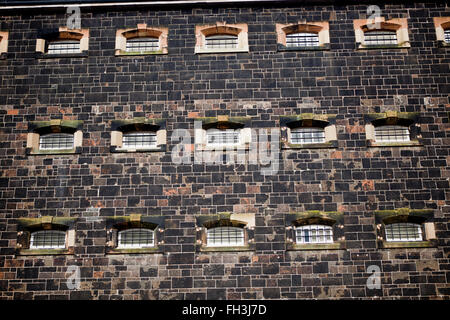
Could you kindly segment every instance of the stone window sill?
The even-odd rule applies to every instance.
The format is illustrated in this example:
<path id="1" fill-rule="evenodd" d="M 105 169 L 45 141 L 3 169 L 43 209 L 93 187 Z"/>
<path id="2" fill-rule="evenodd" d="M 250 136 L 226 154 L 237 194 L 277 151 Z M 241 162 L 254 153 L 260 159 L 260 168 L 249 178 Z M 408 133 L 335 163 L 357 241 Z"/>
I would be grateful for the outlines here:
<path id="1" fill-rule="evenodd" d="M 407 49 L 411 47 L 408 41 L 407 43 L 388 45 L 366 45 L 358 43 L 357 44 L 357 50 L 364 50 L 383 49 Z"/>
<path id="2" fill-rule="evenodd" d="M 73 248 L 68 248 L 70 249 L 22 249 L 17 252 L 17 255 L 21 256 L 34 255 L 32 256 L 41 255 L 72 255 L 73 253 Z"/>
<path id="3" fill-rule="evenodd" d="M 342 242 L 336 242 L 334 243 L 322 243 L 308 244 L 304 244 L 288 243 L 287 246 L 287 250 L 291 251 L 310 250 L 334 250 L 345 249 Z"/>
<path id="4" fill-rule="evenodd" d="M 372 140 L 367 140 L 367 146 L 370 147 L 418 147 L 423 146 L 419 141 L 415 140 L 403 142 L 376 142 Z"/>
<path id="5" fill-rule="evenodd" d="M 80 154 L 81 152 L 81 147 L 77 147 L 73 149 L 48 150 L 34 150 L 31 148 L 26 148 L 26 154 L 29 155 L 55 155 L 74 154 Z"/>
<path id="6" fill-rule="evenodd" d="M 88 57 L 88 52 L 86 51 L 79 53 L 58 54 L 48 54 L 40 52 L 37 52 L 36 54 L 36 58 L 39 59 L 47 59 L 66 58 L 84 58 Z"/>
<path id="7" fill-rule="evenodd" d="M 254 250 L 253 246 L 249 245 L 245 245 L 247 246 L 219 247 L 213 247 L 201 246 L 197 246 L 199 252 L 237 252 L 248 251 L 252 251 Z"/>
<path id="8" fill-rule="evenodd" d="M 206 151 L 204 152 L 213 151 L 224 151 L 222 152 L 231 151 L 236 151 L 240 150 L 247 151 L 251 150 L 249 145 L 228 146 L 213 146 L 197 145 L 196 147 L 196 151 Z"/>
<path id="9" fill-rule="evenodd" d="M 337 140 L 333 140 L 328 142 L 322 143 L 301 144 L 284 143 L 283 145 L 283 149 L 320 149 L 333 148 L 337 148 L 338 144 Z"/>
<path id="10" fill-rule="evenodd" d="M 317 46 L 311 47 L 287 47 L 281 44 L 278 44 L 277 49 L 278 52 L 293 51 L 321 51 L 330 50 L 330 44 L 325 44 Z"/>
<path id="11" fill-rule="evenodd" d="M 379 246 L 379 248 L 385 249 L 400 248 L 429 248 L 436 247 L 437 244 L 435 240 L 430 240 L 428 241 L 408 241 L 394 242 L 380 241 L 378 242 Z"/>
<path id="12" fill-rule="evenodd" d="M 450 47 L 450 43 L 448 43 L 442 40 L 439 40 L 438 43 L 438 47 Z"/>
<path id="13" fill-rule="evenodd" d="M 157 55 L 167 55 L 169 51 L 165 50 L 150 51 L 134 52 L 129 52 L 121 50 L 117 52 L 116 51 L 115 56 L 124 57 L 131 56 L 135 57 L 136 56 Z"/>
<path id="14" fill-rule="evenodd" d="M 107 250 L 106 254 L 151 254 L 162 253 L 161 249 L 157 247 L 154 247 L 150 248 L 115 248 Z"/>
<path id="15" fill-rule="evenodd" d="M 197 54 L 212 54 L 231 53 L 248 53 L 250 49 L 246 48 L 241 48 L 243 49 L 235 48 L 221 48 L 213 49 L 199 48 L 194 52 Z"/>
<path id="16" fill-rule="evenodd" d="M 122 148 L 115 146 L 111 146 L 110 151 L 112 153 L 127 153 L 146 152 L 164 152 L 166 151 L 166 147 L 165 145 L 163 146 L 152 148 L 132 149 Z"/>

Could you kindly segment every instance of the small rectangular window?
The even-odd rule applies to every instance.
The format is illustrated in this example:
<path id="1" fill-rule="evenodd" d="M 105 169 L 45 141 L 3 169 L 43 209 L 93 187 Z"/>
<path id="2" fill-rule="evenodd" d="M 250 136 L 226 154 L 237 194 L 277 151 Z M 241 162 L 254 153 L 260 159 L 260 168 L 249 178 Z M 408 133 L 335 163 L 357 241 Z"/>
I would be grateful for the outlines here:
<path id="1" fill-rule="evenodd" d="M 320 143 L 324 143 L 325 141 L 325 132 L 323 128 L 307 127 L 304 127 L 300 128 L 295 128 L 291 130 L 291 143 L 294 144 L 301 144 Z"/>
<path id="2" fill-rule="evenodd" d="M 332 227 L 324 225 L 305 225 L 307 226 L 296 227 L 296 243 L 333 243 Z"/>
<path id="3" fill-rule="evenodd" d="M 137 149 L 142 148 L 149 148 L 156 147 L 157 143 L 156 134 L 155 132 L 131 132 L 129 133 L 124 133 L 123 136 L 123 148 Z"/>
<path id="4" fill-rule="evenodd" d="M 207 246 L 244 246 L 244 231 L 242 228 L 232 227 L 216 227 L 207 230 Z"/>
<path id="5" fill-rule="evenodd" d="M 215 146 L 224 145 L 235 145 L 239 144 L 240 140 L 240 133 L 238 130 L 228 129 L 224 130 L 214 129 L 210 129 L 208 130 L 207 131 L 207 145 Z"/>
<path id="6" fill-rule="evenodd" d="M 74 135 L 72 134 L 60 133 L 53 133 L 49 134 L 41 135 L 39 140 L 39 149 L 42 150 L 54 150 L 69 149 L 73 149 L 74 147 Z"/>
<path id="7" fill-rule="evenodd" d="M 410 135 L 408 127 L 404 126 L 396 126 L 384 125 L 386 126 L 381 126 L 375 127 L 375 140 L 378 142 L 403 142 L 410 141 Z"/>
<path id="8" fill-rule="evenodd" d="M 445 42 L 450 44 L 450 29 L 446 29 L 448 30 L 444 30 L 444 40 Z"/>
<path id="9" fill-rule="evenodd" d="M 129 52 L 141 52 L 158 51 L 159 49 L 159 42 L 158 38 L 143 37 L 139 37 L 137 38 L 127 39 L 126 44 L 126 51 Z"/>
<path id="10" fill-rule="evenodd" d="M 62 41 L 53 41 L 49 42 L 48 47 L 47 53 L 50 54 L 65 54 L 76 53 L 80 53 L 80 42 L 76 40 L 64 40 Z"/>
<path id="11" fill-rule="evenodd" d="M 205 37 L 206 44 L 206 48 L 208 49 L 225 48 L 237 48 L 238 46 L 238 37 L 234 35 L 213 35 Z"/>
<path id="12" fill-rule="evenodd" d="M 64 231 L 50 230 L 45 230 L 43 231 L 36 231 L 31 234 L 30 245 L 30 249 L 56 249 L 65 248 L 65 244 L 66 234 Z"/>
<path id="13" fill-rule="evenodd" d="M 394 223 L 392 224 L 386 225 L 385 229 L 386 235 L 386 241 L 422 241 L 422 232 L 421 225 L 412 223 Z"/>
<path id="14" fill-rule="evenodd" d="M 118 243 L 118 248 L 137 248 L 154 247 L 154 231 L 149 229 L 141 228 L 130 229 L 124 230 L 119 232 Z"/>
<path id="15" fill-rule="evenodd" d="M 364 39 L 365 45 L 394 45 L 398 44 L 397 40 L 397 36 L 395 31 L 366 31 L 364 34 Z"/>
<path id="16" fill-rule="evenodd" d="M 305 33 L 295 33 L 287 34 L 286 37 L 286 47 L 314 47 L 319 46 L 319 38 L 317 33 L 309 33 L 303 32 Z"/>

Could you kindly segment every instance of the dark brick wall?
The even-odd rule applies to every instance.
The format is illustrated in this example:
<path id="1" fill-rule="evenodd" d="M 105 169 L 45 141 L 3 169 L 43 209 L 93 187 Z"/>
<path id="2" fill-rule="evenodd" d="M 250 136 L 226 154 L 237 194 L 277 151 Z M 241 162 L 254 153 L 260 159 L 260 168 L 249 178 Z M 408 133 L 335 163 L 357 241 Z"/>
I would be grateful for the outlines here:
<path id="1" fill-rule="evenodd" d="M 450 10 L 442 4 L 419 4 L 410 5 L 380 5 L 384 18 L 408 18 L 411 49 L 356 51 L 352 20 L 366 18 L 366 6 L 327 6 L 247 8 L 171 8 L 113 11 L 82 9 L 82 27 L 90 29 L 89 56 L 85 58 L 35 59 L 35 40 L 40 31 L 66 25 L 65 13 L 41 11 L 2 13 L 0 29 L 10 31 L 8 58 L 0 60 L 0 166 L 0 299 L 163 299 L 396 298 L 449 298 L 449 249 L 448 150 L 449 66 L 449 50 L 437 47 L 432 17 L 450 15 Z M 174 165 L 171 160 L 171 132 L 178 128 L 194 129 L 193 116 L 252 116 L 252 128 L 279 127 L 279 116 L 301 112 L 337 113 L 338 146 L 334 149 L 281 151 L 279 173 L 272 176 L 262 176 L 257 165 Z M 195 214 L 211 214 L 219 212 L 251 212 L 256 214 L 255 251 L 235 253 L 195 253 Z M 374 210 L 404 208 L 433 209 L 438 244 L 436 248 L 377 249 Z M 325 251 L 286 251 L 285 213 L 304 210 L 343 211 L 346 249 Z M 104 216 L 133 214 L 167 216 L 162 253 L 139 255 L 105 255 L 106 227 Z M 18 217 L 77 216 L 75 254 L 66 256 L 15 256 Z M 162 153 L 110 154 L 110 122 L 116 118 L 149 116 L 167 119 L 168 152 Z M 84 121 L 82 153 L 77 155 L 27 156 L 25 152 L 28 121 L 49 119 L 75 119 Z M 365 144 L 364 114 L 386 110 L 420 112 L 421 147 L 369 148 Z M 217 22 L 248 23 L 250 54 L 194 55 L 194 25 Z M 277 53 L 275 24 L 303 21 L 327 20 L 330 24 L 331 51 Z M 115 30 L 138 24 L 169 26 L 169 54 L 161 56 L 114 57 Z M 366 287 L 368 265 L 380 265 L 382 273 L 382 290 L 371 290 Z M 65 284 L 68 265 L 79 265 L 81 272 L 81 289 L 69 290 Z"/>

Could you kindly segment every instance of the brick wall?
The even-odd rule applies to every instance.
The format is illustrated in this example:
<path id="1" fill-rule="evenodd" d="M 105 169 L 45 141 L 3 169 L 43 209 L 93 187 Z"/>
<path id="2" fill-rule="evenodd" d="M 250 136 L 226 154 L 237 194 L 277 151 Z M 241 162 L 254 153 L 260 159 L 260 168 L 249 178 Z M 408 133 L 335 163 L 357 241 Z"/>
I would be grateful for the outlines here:
<path id="1" fill-rule="evenodd" d="M 366 18 L 366 6 L 199 8 L 126 9 L 122 11 L 82 8 L 82 27 L 90 30 L 88 58 L 37 59 L 35 53 L 36 39 L 43 30 L 65 26 L 67 16 L 61 11 L 2 12 L 0 29 L 9 31 L 8 57 L 0 60 L 0 170 L 0 299 L 169 299 L 394 298 L 449 299 L 449 265 L 448 139 L 449 81 L 449 49 L 437 47 L 433 17 L 450 16 L 450 10 L 442 4 L 416 4 L 410 5 L 379 5 L 385 19 L 408 18 L 410 49 L 356 51 L 352 20 Z M 281 150 L 277 175 L 263 176 L 258 165 L 174 165 L 171 158 L 171 133 L 176 129 L 188 129 L 194 134 L 194 117 L 251 116 L 251 128 L 279 128 L 280 116 L 306 112 L 336 114 L 338 148 L 325 149 Z M 255 250 L 247 252 L 195 252 L 195 215 L 223 212 L 255 213 Z M 377 247 L 374 210 L 406 208 L 432 210 L 438 240 L 436 247 L 387 249 Z M 345 250 L 286 251 L 285 214 L 306 210 L 339 211 L 344 213 Z M 77 217 L 74 255 L 16 256 L 17 218 L 42 216 Z M 136 214 L 166 216 L 163 253 L 132 255 L 105 255 L 107 236 L 106 217 Z M 29 121 L 51 119 L 83 120 L 83 144 L 80 155 L 25 155 L 26 139 Z M 167 118 L 167 152 L 137 153 L 110 153 L 111 120 L 134 117 Z M 370 148 L 366 146 L 364 114 L 387 111 L 420 112 L 420 147 Z M 249 53 L 195 55 L 195 24 L 213 24 L 219 21 L 248 24 Z M 330 51 L 277 52 L 275 25 L 300 21 L 330 21 Z M 168 54 L 137 57 L 118 57 L 114 56 L 116 30 L 139 24 L 169 27 Z M 80 266 L 82 286 L 77 290 L 67 289 L 67 268 L 71 265 Z M 380 290 L 367 289 L 369 265 L 381 266 L 382 286 Z"/>

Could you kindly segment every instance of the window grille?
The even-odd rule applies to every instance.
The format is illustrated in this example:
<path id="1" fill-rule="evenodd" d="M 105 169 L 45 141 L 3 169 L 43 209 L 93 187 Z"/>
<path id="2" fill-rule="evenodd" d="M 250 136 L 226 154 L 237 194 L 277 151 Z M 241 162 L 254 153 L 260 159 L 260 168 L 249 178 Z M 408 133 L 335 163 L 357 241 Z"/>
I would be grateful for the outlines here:
<path id="1" fill-rule="evenodd" d="M 65 244 L 66 234 L 64 231 L 50 230 L 45 230 L 43 231 L 36 231 L 31 234 L 30 247 L 32 249 L 54 249 L 65 248 Z"/>
<path id="2" fill-rule="evenodd" d="M 159 49 L 159 39 L 157 38 L 143 37 L 139 37 L 135 38 L 127 39 L 126 46 L 126 51 L 129 52 L 141 52 L 154 51 L 158 51 Z"/>
<path id="3" fill-rule="evenodd" d="M 207 245 L 212 247 L 216 246 L 244 246 L 244 231 L 242 228 L 232 227 L 216 227 L 207 230 Z"/>
<path id="4" fill-rule="evenodd" d="M 448 30 L 444 30 L 444 40 L 446 43 L 450 43 L 450 29 L 446 29 Z"/>
<path id="5" fill-rule="evenodd" d="M 410 141 L 410 135 L 408 127 L 402 126 L 395 126 L 385 125 L 387 126 L 383 126 L 375 127 L 375 140 L 378 142 L 401 142 Z"/>
<path id="6" fill-rule="evenodd" d="M 136 228 L 132 229 L 129 229 L 118 232 L 118 248 L 137 248 L 154 247 L 154 231 L 149 229 L 141 228 Z"/>
<path id="7" fill-rule="evenodd" d="M 52 150 L 69 149 L 73 149 L 74 147 L 74 136 L 73 134 L 61 133 L 51 133 L 49 134 L 41 135 L 40 138 L 39 148 L 42 150 Z"/>
<path id="8" fill-rule="evenodd" d="M 128 133 L 124 133 L 123 136 L 123 148 L 132 148 L 136 149 L 141 148 L 147 148 L 156 147 L 157 143 L 156 137 L 156 133 L 154 132 L 130 132 Z"/>
<path id="9" fill-rule="evenodd" d="M 324 143 L 325 141 L 325 132 L 323 128 L 313 127 L 304 127 L 300 128 L 296 128 L 291 130 L 291 143 L 296 144 Z"/>
<path id="10" fill-rule="evenodd" d="M 296 243 L 332 243 L 333 241 L 332 227 L 324 225 L 305 225 L 307 226 L 296 227 Z"/>
<path id="11" fill-rule="evenodd" d="M 397 39 L 397 35 L 395 31 L 368 31 L 364 33 L 364 37 L 365 45 L 394 45 L 398 44 Z"/>
<path id="12" fill-rule="evenodd" d="M 206 43 L 206 48 L 210 49 L 214 49 L 218 48 L 222 49 L 227 48 L 237 48 L 238 46 L 238 37 L 234 35 L 213 35 L 205 37 Z"/>
<path id="13" fill-rule="evenodd" d="M 240 140 L 240 132 L 239 130 L 229 129 L 224 130 L 214 129 L 210 129 L 208 130 L 207 131 L 207 145 L 235 145 L 239 144 Z"/>
<path id="14" fill-rule="evenodd" d="M 385 226 L 386 237 L 386 241 L 422 241 L 422 230 L 420 224 L 408 223 L 396 223 L 390 224 Z"/>
<path id="15" fill-rule="evenodd" d="M 76 40 L 60 40 L 56 41 L 53 41 L 49 42 L 48 47 L 47 53 L 50 54 L 62 54 L 79 53 L 81 52 L 80 47 L 80 42 Z"/>
<path id="16" fill-rule="evenodd" d="M 317 33 L 293 33 L 291 34 L 287 34 L 286 37 L 286 46 L 289 47 L 314 47 L 319 46 L 319 38 Z"/>

